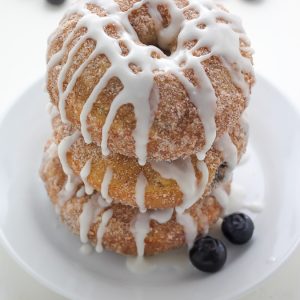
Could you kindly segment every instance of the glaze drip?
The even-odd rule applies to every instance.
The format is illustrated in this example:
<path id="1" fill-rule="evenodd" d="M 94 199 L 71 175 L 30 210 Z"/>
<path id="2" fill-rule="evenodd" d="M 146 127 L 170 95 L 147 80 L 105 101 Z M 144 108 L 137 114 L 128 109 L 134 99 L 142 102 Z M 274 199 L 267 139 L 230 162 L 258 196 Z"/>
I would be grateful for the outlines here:
<path id="1" fill-rule="evenodd" d="M 113 202 L 112 201 L 112 200 L 108 193 L 110 183 L 112 179 L 113 175 L 112 169 L 109 167 L 107 167 L 101 186 L 101 194 L 104 199 L 109 203 Z"/>
<path id="2" fill-rule="evenodd" d="M 205 190 L 208 180 L 208 170 L 206 165 L 204 161 L 197 161 L 197 167 L 201 174 L 201 179 L 199 183 L 190 158 L 184 159 L 179 159 L 171 163 L 163 161 L 151 162 L 152 168 L 159 173 L 162 177 L 175 180 L 180 188 L 180 189 L 183 194 L 183 202 L 180 206 L 176 207 L 176 211 L 181 212 L 181 213 L 192 206 L 193 204 L 201 198 Z"/>
<path id="3" fill-rule="evenodd" d="M 103 251 L 102 240 L 105 233 L 106 227 L 113 214 L 113 210 L 109 209 L 104 212 L 103 213 L 101 217 L 101 221 L 98 227 L 97 234 L 97 240 L 96 251 L 99 253 Z"/>
<path id="4" fill-rule="evenodd" d="M 92 186 L 89 184 L 88 179 L 89 174 L 90 176 L 91 168 L 91 159 L 87 161 L 85 165 L 82 169 L 80 173 L 80 176 L 83 182 L 85 187 L 85 191 L 87 195 L 91 195 L 92 194 L 94 190 Z"/>
<path id="5" fill-rule="evenodd" d="M 63 139 L 60 143 L 57 148 L 59 158 L 64 172 L 67 176 L 67 180 L 64 186 L 63 190 L 60 191 L 58 196 L 59 198 L 59 202 L 62 204 L 71 197 L 75 194 L 77 187 L 80 182 L 79 177 L 75 176 L 71 168 L 68 163 L 67 156 L 68 151 L 69 149 L 76 140 L 80 137 L 80 133 L 79 131 L 75 131 L 71 136 L 68 136 Z"/>
<path id="6" fill-rule="evenodd" d="M 169 208 L 171 209 L 157 210 L 151 213 L 150 218 L 151 219 L 157 221 L 158 223 L 163 224 L 169 221 L 172 217 L 174 210 L 173 208 Z"/>
<path id="7" fill-rule="evenodd" d="M 147 210 L 145 206 L 145 191 L 147 184 L 147 180 L 144 175 L 143 173 L 140 173 L 137 179 L 136 188 L 136 202 L 138 206 L 141 213 L 145 213 Z"/>
<path id="8" fill-rule="evenodd" d="M 85 193 L 85 188 L 83 185 L 76 193 L 76 197 L 79 198 L 83 197 Z"/>
<path id="9" fill-rule="evenodd" d="M 89 241 L 88 234 L 90 230 L 91 225 L 95 222 L 96 218 L 100 211 L 96 201 L 94 197 L 92 197 L 85 203 L 84 203 L 82 212 L 79 217 L 80 231 L 80 238 L 82 243 L 86 243 Z"/>
<path id="10" fill-rule="evenodd" d="M 183 228 L 185 233 L 185 239 L 189 249 L 190 248 L 191 248 L 193 244 L 198 232 L 196 223 L 192 216 L 188 213 L 187 212 L 183 213 L 177 213 L 176 218 L 177 222 L 182 225 Z"/>
<path id="11" fill-rule="evenodd" d="M 148 213 L 138 213 L 134 225 L 131 229 L 131 231 L 134 237 L 136 244 L 137 251 L 137 255 L 138 257 L 142 257 L 144 256 L 145 244 L 145 239 L 151 229 L 150 226 L 150 218 Z"/>

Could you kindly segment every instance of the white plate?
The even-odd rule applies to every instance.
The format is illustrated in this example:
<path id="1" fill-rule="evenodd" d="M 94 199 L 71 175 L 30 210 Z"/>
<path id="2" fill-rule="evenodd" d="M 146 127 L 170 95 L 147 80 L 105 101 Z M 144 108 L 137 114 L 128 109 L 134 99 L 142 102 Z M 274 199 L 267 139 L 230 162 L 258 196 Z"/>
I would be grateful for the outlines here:
<path id="1" fill-rule="evenodd" d="M 228 245 L 229 259 L 223 270 L 215 275 L 206 275 L 198 272 L 190 266 L 184 269 L 159 269 L 143 276 L 131 274 L 125 267 L 125 259 L 118 255 L 107 253 L 84 256 L 79 253 L 80 241 L 59 224 L 38 175 L 43 145 L 50 133 L 49 122 L 45 109 L 47 98 L 42 90 L 43 84 L 41 80 L 27 90 L 12 106 L 3 119 L 0 134 L 1 145 L 0 150 L 0 233 L 4 244 L 15 259 L 32 275 L 48 287 L 69 298 L 86 300 L 107 297 L 111 300 L 116 299 L 198 299 L 223 300 L 236 298 L 255 286 L 272 273 L 288 256 L 298 243 L 300 234 L 300 202 L 298 198 L 300 193 L 299 174 L 300 160 L 299 155 L 300 137 L 297 133 L 300 128 L 300 119 L 284 97 L 264 79 L 260 77 L 254 91 L 249 112 L 249 118 L 251 126 L 250 144 L 252 151 L 251 160 L 235 174 L 236 179 L 244 184 L 249 198 L 256 200 L 264 194 L 265 210 L 255 218 L 256 232 L 253 240 L 249 245 L 240 247 Z"/>

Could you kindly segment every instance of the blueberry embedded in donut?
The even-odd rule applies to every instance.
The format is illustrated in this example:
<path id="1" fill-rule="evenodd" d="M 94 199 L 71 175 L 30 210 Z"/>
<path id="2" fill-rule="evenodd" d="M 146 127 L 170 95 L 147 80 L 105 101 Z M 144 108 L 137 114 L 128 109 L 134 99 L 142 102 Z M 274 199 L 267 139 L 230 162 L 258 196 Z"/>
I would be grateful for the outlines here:
<path id="1" fill-rule="evenodd" d="M 215 181 L 217 182 L 221 182 L 225 177 L 226 171 L 228 168 L 228 166 L 227 162 L 223 162 L 219 167 L 217 170 L 215 177 Z"/>

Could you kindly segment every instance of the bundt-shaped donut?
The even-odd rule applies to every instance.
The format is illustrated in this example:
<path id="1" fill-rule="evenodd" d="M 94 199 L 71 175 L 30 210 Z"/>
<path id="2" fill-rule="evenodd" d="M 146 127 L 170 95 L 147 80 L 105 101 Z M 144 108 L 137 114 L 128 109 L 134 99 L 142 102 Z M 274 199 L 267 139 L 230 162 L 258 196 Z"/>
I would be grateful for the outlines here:
<path id="1" fill-rule="evenodd" d="M 202 199 L 195 204 L 183 214 L 178 215 L 174 209 L 169 209 L 157 211 L 149 211 L 146 213 L 140 213 L 137 208 L 119 204 L 106 204 L 98 193 L 91 195 L 81 195 L 77 197 L 72 194 L 61 203 L 59 194 L 66 182 L 67 177 L 64 173 L 56 150 L 47 149 L 41 169 L 41 176 L 45 184 L 48 193 L 54 205 L 56 205 L 62 221 L 73 233 L 80 235 L 82 242 L 86 243 L 89 241 L 96 246 L 96 250 L 100 252 L 104 248 L 121 254 L 130 255 L 152 255 L 178 248 L 186 244 L 191 245 L 196 235 L 200 233 L 206 233 L 210 225 L 214 224 L 222 213 L 222 209 L 216 200 L 215 196 L 210 195 Z M 228 192 L 230 186 L 229 182 L 223 188 Z M 79 180 L 77 189 L 80 190 L 82 184 Z"/>
<path id="2" fill-rule="evenodd" d="M 86 192 L 91 195 L 94 191 L 101 192 L 102 196 L 108 200 L 139 208 L 142 212 L 148 209 L 156 209 L 173 208 L 180 205 L 186 209 L 203 196 L 209 195 L 214 184 L 220 180 L 220 170 L 225 167 L 233 169 L 246 149 L 247 135 L 244 127 L 238 123 L 229 135 L 225 134 L 223 138 L 223 143 L 226 149 L 220 147 L 220 139 L 217 140 L 213 148 L 208 151 L 204 161 L 199 162 L 195 156 L 170 162 L 162 162 L 153 161 L 147 162 L 145 166 L 140 166 L 135 158 L 131 158 L 118 154 L 112 154 L 107 157 L 103 157 L 100 149 L 95 143 L 85 144 L 81 134 L 73 127 L 62 123 L 58 115 L 52 120 L 54 138 L 59 150 L 73 137 L 72 144 L 68 144 L 68 149 L 60 155 L 61 161 L 65 161 L 76 176 L 81 176 L 86 185 Z M 230 151 L 234 161 L 230 167 L 223 150 Z M 140 185 L 144 189 L 143 196 L 138 191 Z"/>
<path id="3" fill-rule="evenodd" d="M 48 70 L 47 87 L 52 103 L 58 107 L 63 122 L 69 122 L 82 132 L 85 142 L 101 145 L 102 153 L 107 156 L 110 152 L 132 157 L 137 157 L 140 164 L 144 165 L 148 159 L 161 160 L 174 160 L 196 154 L 201 160 L 211 147 L 216 137 L 220 137 L 236 125 L 247 104 L 247 100 L 254 78 L 252 67 L 252 51 L 239 19 L 220 6 L 208 0 L 97 0 L 89 2 L 81 2 L 74 5 L 63 19 L 49 40 L 48 55 Z"/>

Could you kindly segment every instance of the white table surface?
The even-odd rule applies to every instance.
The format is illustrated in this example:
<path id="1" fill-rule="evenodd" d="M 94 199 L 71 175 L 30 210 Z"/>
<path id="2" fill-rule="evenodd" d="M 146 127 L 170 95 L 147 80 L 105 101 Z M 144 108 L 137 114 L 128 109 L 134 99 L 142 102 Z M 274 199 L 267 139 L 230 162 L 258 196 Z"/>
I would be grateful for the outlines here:
<path id="1" fill-rule="evenodd" d="M 245 27 L 251 39 L 256 52 L 255 59 L 256 71 L 272 82 L 288 97 L 295 107 L 300 111 L 300 90 L 299 86 L 300 76 L 296 73 L 300 71 L 300 19 L 299 15 L 300 7 L 299 0 L 222 0 L 230 9 L 241 16 Z M 0 32 L 1 36 L 0 45 L 0 111 L 33 82 L 42 76 L 45 71 L 45 53 L 47 37 L 55 27 L 63 13 L 64 7 L 55 8 L 46 4 L 44 0 L 0 0 Z M 0 300 L 38 299 L 49 300 L 58 300 L 63 298 L 42 286 L 21 269 L 9 256 L 0 244 Z M 268 279 L 248 295 L 241 298 L 241 300 L 267 299 L 278 300 L 300 300 L 300 287 L 299 283 L 300 269 L 300 246 L 283 266 Z M 297 194 L 294 201 L 300 201 Z"/>

